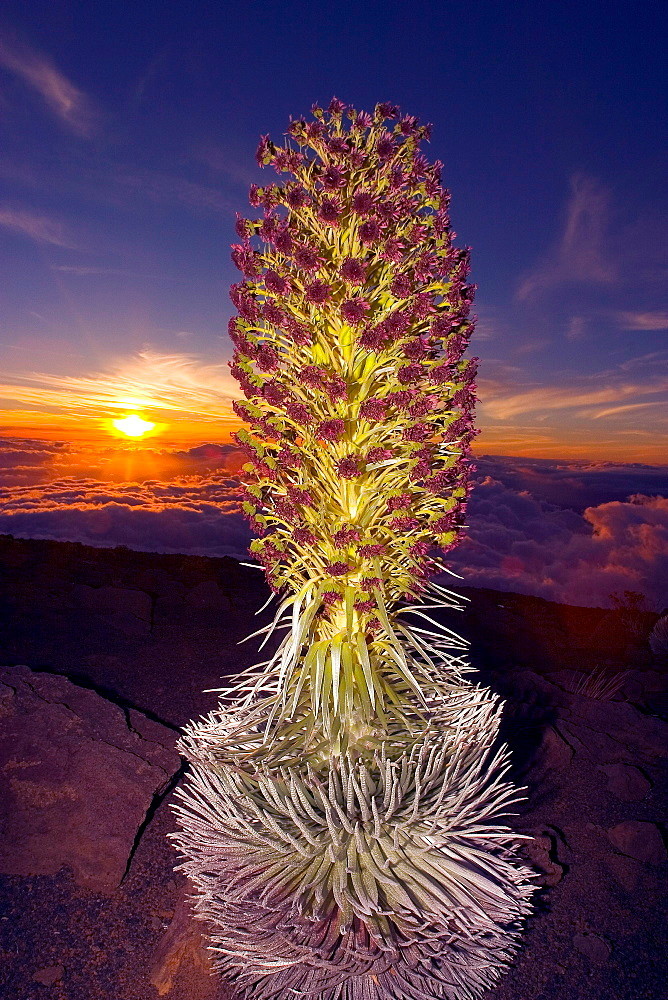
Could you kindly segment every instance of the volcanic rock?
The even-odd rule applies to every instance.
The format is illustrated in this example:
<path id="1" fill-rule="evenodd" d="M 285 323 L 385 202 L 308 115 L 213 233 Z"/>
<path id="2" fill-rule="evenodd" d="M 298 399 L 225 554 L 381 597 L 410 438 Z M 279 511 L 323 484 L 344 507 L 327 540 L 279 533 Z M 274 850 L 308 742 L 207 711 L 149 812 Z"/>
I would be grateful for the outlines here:
<path id="1" fill-rule="evenodd" d="M 95 692 L 78 686 L 62 676 L 34 672 L 24 666 L 0 668 L 0 712 L 4 718 L 0 739 L 0 819 L 5 832 L 0 844 L 0 872 L 17 875 L 55 874 L 64 865 L 69 867 L 79 885 L 102 891 L 114 890 L 123 878 L 139 830 L 156 795 L 160 795 L 180 765 L 174 746 L 175 733 L 135 711 L 126 715 L 123 709 Z"/>
<path id="2" fill-rule="evenodd" d="M 635 820 L 626 820 L 607 830 L 608 836 L 612 844 L 621 852 L 640 861 L 652 864 L 659 864 L 666 860 L 667 856 L 666 849 L 659 829 L 655 823 Z"/>

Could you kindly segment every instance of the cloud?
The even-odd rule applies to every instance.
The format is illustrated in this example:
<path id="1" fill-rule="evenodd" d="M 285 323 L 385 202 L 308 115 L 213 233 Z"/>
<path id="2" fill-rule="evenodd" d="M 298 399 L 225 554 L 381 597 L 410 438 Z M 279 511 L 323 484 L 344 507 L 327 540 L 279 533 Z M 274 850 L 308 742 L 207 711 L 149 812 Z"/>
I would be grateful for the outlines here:
<path id="1" fill-rule="evenodd" d="M 46 497 L 53 482 L 67 478 L 105 483 L 139 483 L 153 481 L 169 484 L 216 473 L 228 477 L 235 477 L 247 458 L 234 444 L 220 444 L 208 443 L 185 450 L 170 450 L 138 445 L 108 447 L 76 445 L 64 442 L 32 441 L 20 439 L 6 439 L 0 442 L 0 485 L 5 489 L 40 485 Z"/>
<path id="2" fill-rule="evenodd" d="M 185 179 L 152 171 L 119 172 L 113 177 L 114 182 L 124 187 L 138 192 L 160 203 L 181 204 L 198 211 L 211 212 L 234 215 L 236 210 L 234 204 L 217 189 L 189 181 Z"/>
<path id="3" fill-rule="evenodd" d="M 47 107 L 58 120 L 72 131 L 82 136 L 89 136 L 96 128 L 98 115 L 90 99 L 58 70 L 48 58 L 15 39 L 11 40 L 6 37 L 0 37 L 0 65 L 21 79 L 39 95 Z"/>
<path id="4" fill-rule="evenodd" d="M 668 494 L 668 465 L 654 465 L 606 461 L 569 460 L 563 461 L 539 458 L 521 458 L 497 455 L 475 456 L 477 471 L 476 479 L 481 482 L 487 477 L 518 493 L 527 492 L 537 500 L 564 509 L 568 508 L 580 514 L 587 508 L 615 500 L 624 501 L 634 493 Z"/>
<path id="5" fill-rule="evenodd" d="M 230 555 L 240 559 L 246 559 L 250 531 L 240 511 L 239 487 L 236 480 L 221 476 L 211 476 L 170 483 L 115 484 L 69 478 L 55 481 L 47 488 L 19 487 L 5 491 L 0 506 L 0 532 L 22 537 L 71 541 L 107 547 L 125 545 L 136 550 L 215 556 Z"/>
<path id="6" fill-rule="evenodd" d="M 554 385 L 534 384 L 517 391 L 517 378 L 514 385 L 509 386 L 502 372 L 500 377 L 479 380 L 481 404 L 485 414 L 497 420 L 506 420 L 528 414 L 544 414 L 548 411 L 570 410 L 576 408 L 584 408 L 582 416 L 589 418 L 613 412 L 602 410 L 596 414 L 588 408 L 609 404 L 639 405 L 639 398 L 645 406 L 650 404 L 641 398 L 655 394 L 665 393 L 668 388 L 668 376 L 661 374 L 660 356 L 664 352 L 657 352 L 653 366 L 646 365 L 644 356 L 620 365 L 614 370 L 600 371 L 584 376 L 573 376 L 567 383 Z"/>
<path id="7" fill-rule="evenodd" d="M 28 237 L 38 243 L 44 243 L 70 249 L 76 249 L 76 245 L 62 223 L 47 216 L 7 205 L 2 205 L 0 209 L 0 227 Z"/>
<path id="8" fill-rule="evenodd" d="M 553 463 L 546 460 L 483 456 L 478 462 L 477 484 L 468 507 L 469 537 L 446 558 L 446 564 L 463 578 L 460 584 L 535 595 L 557 602 L 590 606 L 612 606 L 611 594 L 630 589 L 644 594 L 648 608 L 660 609 L 668 604 L 668 497 L 668 468 L 606 462 Z M 173 454 L 172 479 L 155 478 L 132 482 L 99 478 L 111 468 L 103 455 L 96 478 L 81 474 L 91 456 L 76 459 L 70 447 L 13 441 L 0 450 L 0 468 L 6 468 L 8 478 L 0 503 L 0 531 L 18 536 L 74 541 L 105 546 L 122 544 L 139 550 L 207 555 L 229 555 L 246 560 L 250 532 L 240 513 L 240 490 L 235 474 L 242 457 L 234 447 L 208 444 Z M 39 468 L 41 462 L 59 477 L 37 484 L 20 480 L 21 471 Z M 151 466 L 140 454 L 137 467 L 144 471 Z M 69 468 L 78 474 L 62 474 Z"/>
<path id="9" fill-rule="evenodd" d="M 576 174 L 571 179 L 571 194 L 567 207 L 564 229 L 558 244 L 547 259 L 521 281 L 516 296 L 521 301 L 530 299 L 552 287 L 572 282 L 610 285 L 616 277 L 616 267 L 606 256 L 605 247 L 610 208 L 610 192 L 593 179 L 583 174 Z"/>
<path id="10" fill-rule="evenodd" d="M 63 376 L 39 372 L 15 374 L 0 384 L 0 396 L 16 407 L 51 408 L 60 413 L 104 417 L 108 417 L 133 408 L 146 410 L 160 419 L 172 422 L 193 419 L 203 422 L 238 422 L 231 412 L 231 402 L 240 392 L 226 365 L 205 363 L 194 356 L 181 353 L 163 354 L 147 349 L 130 358 L 119 361 L 107 370 L 83 376 Z"/>
<path id="11" fill-rule="evenodd" d="M 469 536 L 445 559 L 446 565 L 463 577 L 462 586 L 484 587 L 533 595 L 561 603 L 586 606 L 612 607 L 612 594 L 630 590 L 641 593 L 649 610 L 659 610 L 668 604 L 668 497 L 633 494 L 625 502 L 613 501 L 586 508 L 582 514 L 538 500 L 525 491 L 518 492 L 486 476 L 473 492 L 468 512 Z"/>
<path id="12" fill-rule="evenodd" d="M 668 330 L 668 311 L 618 311 L 613 314 L 621 328 L 627 330 L 654 331 L 659 331 Z"/>

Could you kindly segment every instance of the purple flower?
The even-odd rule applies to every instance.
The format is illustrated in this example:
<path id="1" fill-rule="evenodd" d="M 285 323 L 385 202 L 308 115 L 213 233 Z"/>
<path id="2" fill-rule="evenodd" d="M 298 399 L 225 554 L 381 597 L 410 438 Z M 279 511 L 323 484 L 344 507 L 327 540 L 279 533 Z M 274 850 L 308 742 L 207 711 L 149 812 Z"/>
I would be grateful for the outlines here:
<path id="1" fill-rule="evenodd" d="M 305 158 L 302 153 L 291 149 L 279 148 L 271 161 L 274 167 L 277 172 L 290 172 L 295 173 Z"/>
<path id="2" fill-rule="evenodd" d="M 375 200 L 373 195 L 367 191 L 360 190 L 354 193 L 352 201 L 352 208 L 354 213 L 363 216 L 371 215 L 375 209 Z"/>
<path id="3" fill-rule="evenodd" d="M 315 501 L 313 495 L 307 490 L 292 486 L 288 486 L 286 491 L 291 502 L 306 506 L 315 507 Z"/>
<path id="4" fill-rule="evenodd" d="M 262 390 L 262 395 L 264 399 L 272 405 L 277 406 L 282 406 L 288 395 L 287 391 L 283 385 L 275 379 L 271 379 L 265 383 Z"/>
<path id="5" fill-rule="evenodd" d="M 329 300 L 331 291 L 330 286 L 321 280 L 316 280 L 305 287 L 305 295 L 306 301 L 315 304 L 323 304 Z"/>
<path id="6" fill-rule="evenodd" d="M 339 476 L 344 479 L 352 479 L 357 478 L 360 474 L 359 460 L 354 456 L 349 455 L 342 458 L 336 464 L 336 469 Z"/>
<path id="7" fill-rule="evenodd" d="M 261 204 L 261 189 L 255 184 L 251 184 L 249 191 L 249 202 L 252 207 L 259 207 Z"/>
<path id="8" fill-rule="evenodd" d="M 270 345 L 264 344 L 258 349 L 256 356 L 256 360 L 259 367 L 264 371 L 274 371 L 279 367 L 280 359 L 276 351 Z"/>
<path id="9" fill-rule="evenodd" d="M 328 373 L 323 369 L 315 365 L 307 365 L 300 369 L 299 374 L 300 381 L 315 388 L 319 388 L 324 385 L 328 377 Z"/>
<path id="10" fill-rule="evenodd" d="M 379 222 L 375 219 L 367 219 L 359 226 L 358 233 L 361 242 L 365 245 L 371 245 L 375 243 L 380 239 L 381 233 L 381 227 Z"/>
<path id="11" fill-rule="evenodd" d="M 342 316 L 349 324 L 354 325 L 360 322 L 364 318 L 365 314 L 370 308 L 370 303 L 362 298 L 359 297 L 346 300 L 342 305 L 340 311 Z"/>
<path id="12" fill-rule="evenodd" d="M 291 288 L 289 280 L 285 277 L 280 275 L 273 269 L 268 269 L 264 275 L 264 283 L 267 289 L 277 294 L 284 295 L 288 294 Z"/>
<path id="13" fill-rule="evenodd" d="M 431 368 L 429 372 L 429 378 L 432 383 L 436 385 L 441 385 L 453 380 L 455 376 L 450 365 L 444 363 Z"/>
<path id="14" fill-rule="evenodd" d="M 418 337 L 405 343 L 402 348 L 402 353 L 408 358 L 412 360 L 417 360 L 424 357 L 428 349 L 422 340 Z"/>
<path id="15" fill-rule="evenodd" d="M 382 582 L 381 578 L 377 577 L 362 577 L 361 581 L 361 585 L 364 590 L 368 592 L 376 588 L 382 587 Z"/>
<path id="16" fill-rule="evenodd" d="M 373 118 L 368 112 L 358 111 L 355 116 L 354 121 L 354 127 L 358 129 L 363 129 L 370 128 L 373 123 Z"/>
<path id="17" fill-rule="evenodd" d="M 401 310 L 396 310 L 384 319 L 384 324 L 388 334 L 395 339 L 403 335 L 408 329 L 410 325 L 410 317 L 407 311 Z"/>
<path id="18" fill-rule="evenodd" d="M 293 242 L 291 234 L 286 226 L 282 226 L 274 235 L 273 241 L 276 248 L 280 253 L 289 254 L 292 252 L 293 246 Z"/>
<path id="19" fill-rule="evenodd" d="M 423 292 L 415 296 L 412 303 L 412 314 L 415 319 L 424 319 L 434 311 L 434 296 L 428 292 Z"/>
<path id="20" fill-rule="evenodd" d="M 407 175 L 401 166 L 396 165 L 391 169 L 390 176 L 390 189 L 397 191 L 401 189 L 407 181 Z"/>
<path id="21" fill-rule="evenodd" d="M 262 135 L 255 154 L 257 163 L 261 167 L 270 163 L 274 155 L 275 148 L 268 135 Z"/>
<path id="22" fill-rule="evenodd" d="M 258 275 L 259 271 L 259 255 L 255 254 L 248 245 L 233 244 L 231 258 L 236 267 L 247 277 L 253 277 Z"/>
<path id="23" fill-rule="evenodd" d="M 333 534 L 333 540 L 336 547 L 340 548 L 345 546 L 349 543 L 355 541 L 359 541 L 361 537 L 361 529 L 349 525 L 345 525 Z"/>
<path id="24" fill-rule="evenodd" d="M 388 500 L 387 507 L 388 512 L 393 512 L 399 509 L 409 509 L 414 499 L 413 494 L 409 493 L 404 493 L 394 497 L 392 497 Z"/>
<path id="25" fill-rule="evenodd" d="M 409 404 L 408 411 L 412 417 L 420 417 L 425 415 L 434 409 L 434 402 L 432 397 L 419 395 L 416 399 Z"/>
<path id="26" fill-rule="evenodd" d="M 453 530 L 456 524 L 454 511 L 450 511 L 445 514 L 429 525 L 433 532 L 438 534 L 447 532 Z"/>
<path id="27" fill-rule="evenodd" d="M 376 143 L 376 152 L 380 161 L 384 162 L 392 158 L 396 151 L 396 146 L 394 141 L 389 132 L 383 132 Z"/>
<path id="28" fill-rule="evenodd" d="M 308 545 L 312 546 L 315 545 L 317 540 L 315 535 L 307 528 L 295 528 L 292 534 L 295 541 L 301 545 Z"/>
<path id="29" fill-rule="evenodd" d="M 386 415 L 386 404 L 384 400 L 378 399 L 367 399 L 360 405 L 359 415 L 361 419 L 365 419 L 372 421 L 383 420 Z"/>
<path id="30" fill-rule="evenodd" d="M 312 422 L 312 417 L 310 412 L 304 404 L 300 402 L 295 401 L 286 404 L 285 407 L 286 412 L 296 423 L 308 424 Z"/>
<path id="31" fill-rule="evenodd" d="M 354 608 L 360 612 L 365 613 L 375 611 L 377 607 L 376 601 L 373 599 L 358 599 L 354 601 Z"/>
<path id="32" fill-rule="evenodd" d="M 337 98 L 333 97 L 330 102 L 328 106 L 327 111 L 332 115 L 340 115 L 346 110 L 348 106 Z"/>
<path id="33" fill-rule="evenodd" d="M 422 379 L 425 373 L 425 370 L 421 364 L 412 364 L 411 365 L 400 367 L 397 373 L 397 380 L 404 385 L 414 384 Z"/>
<path id="34" fill-rule="evenodd" d="M 244 218 L 238 213 L 236 213 L 235 231 L 241 240 L 247 240 L 251 237 L 254 231 L 254 227 L 250 220 Z"/>
<path id="35" fill-rule="evenodd" d="M 414 442 L 420 442 L 429 438 L 433 432 L 431 426 L 425 423 L 418 423 L 405 429 L 402 436 L 404 440 Z"/>
<path id="36" fill-rule="evenodd" d="M 385 325 L 382 323 L 376 326 L 365 329 L 359 338 L 358 342 L 360 346 L 370 350 L 376 351 L 382 348 L 386 342 L 387 336 Z"/>
<path id="37" fill-rule="evenodd" d="M 407 137 L 414 135 L 418 127 L 419 123 L 418 119 L 414 116 L 405 115 L 399 120 L 398 129 L 399 133 Z"/>
<path id="38" fill-rule="evenodd" d="M 419 389 L 408 389 L 392 393 L 387 399 L 389 404 L 399 410 L 407 410 L 409 406 L 419 393 Z"/>
<path id="39" fill-rule="evenodd" d="M 391 282 L 390 288 L 393 295 L 401 299 L 408 298 L 413 290 L 413 282 L 410 274 L 404 272 L 396 275 Z"/>
<path id="40" fill-rule="evenodd" d="M 388 102 L 382 102 L 377 104 L 375 109 L 377 116 L 383 119 L 393 119 L 397 118 L 399 111 L 398 107 Z"/>
<path id="41" fill-rule="evenodd" d="M 407 516 L 393 518 L 389 523 L 389 527 L 396 531 L 409 531 L 420 527 L 420 522 L 418 519 Z"/>
<path id="42" fill-rule="evenodd" d="M 351 567 L 345 562 L 340 561 L 331 564 L 327 564 L 325 568 L 331 576 L 342 576 L 348 573 Z"/>
<path id="43" fill-rule="evenodd" d="M 316 429 L 316 435 L 320 438 L 331 441 L 339 441 L 345 432 L 345 423 L 343 419 L 336 418 L 324 421 L 319 424 Z"/>
<path id="44" fill-rule="evenodd" d="M 314 121 L 312 122 L 307 122 L 304 127 L 304 133 L 306 138 L 310 141 L 316 141 L 324 135 L 326 131 L 326 126 L 321 121 Z"/>
<path id="45" fill-rule="evenodd" d="M 369 463 L 375 463 L 391 459 L 393 457 L 393 453 L 390 449 L 384 448 L 381 446 L 370 448 L 366 455 L 366 461 Z"/>
<path id="46" fill-rule="evenodd" d="M 263 220 L 258 232 L 262 240 L 267 243 L 272 243 L 275 237 L 276 233 L 280 227 L 280 220 L 276 215 L 268 214 Z"/>
<path id="47" fill-rule="evenodd" d="M 341 203 L 338 199 L 331 197 L 326 197 L 321 200 L 318 212 L 318 218 L 322 221 L 331 226 L 337 226 L 341 214 L 343 209 Z"/>
<path id="48" fill-rule="evenodd" d="M 348 389 L 346 381 L 340 376 L 334 376 L 327 384 L 324 388 L 331 401 L 335 402 L 338 400 L 347 400 L 348 396 Z"/>
<path id="49" fill-rule="evenodd" d="M 283 323 L 285 319 L 285 313 L 272 301 L 267 301 L 264 305 L 262 311 L 263 318 L 268 322 L 275 326 L 280 327 Z"/>
<path id="50" fill-rule="evenodd" d="M 312 336 L 309 328 L 292 317 L 288 317 L 285 322 L 285 329 L 288 334 L 294 343 L 304 346 L 312 345 Z"/>
<path id="51" fill-rule="evenodd" d="M 274 501 L 274 507 L 279 516 L 290 522 L 294 521 L 298 517 L 298 513 L 295 507 L 285 498 L 280 497 Z"/>
<path id="52" fill-rule="evenodd" d="M 459 470 L 455 467 L 443 469 L 430 477 L 425 483 L 425 486 L 433 492 L 438 493 L 445 488 L 450 489 L 455 486 L 459 477 Z"/>
<path id="53" fill-rule="evenodd" d="M 380 254 L 381 258 L 390 262 L 397 263 L 401 262 L 403 259 L 405 247 L 401 240 L 394 238 L 390 238 L 385 243 Z"/>
<path id="54" fill-rule="evenodd" d="M 340 273 L 344 281 L 351 285 L 358 286 L 365 283 L 367 271 L 367 264 L 362 260 L 348 256 L 344 261 L 340 269 Z"/>
<path id="55" fill-rule="evenodd" d="M 321 176 L 321 180 L 323 187 L 327 190 L 334 191 L 345 186 L 346 182 L 345 176 L 342 170 L 335 166 L 329 166 Z"/>
<path id="56" fill-rule="evenodd" d="M 324 262 L 324 258 L 320 254 L 317 249 L 307 245 L 299 245 L 294 252 L 294 259 L 297 266 L 301 269 L 310 272 L 318 270 Z"/>
<path id="57" fill-rule="evenodd" d="M 322 595 L 322 599 L 324 604 L 328 607 L 333 605 L 341 600 L 341 595 L 336 591 L 325 591 Z"/>
<path id="58" fill-rule="evenodd" d="M 295 185 L 286 191 L 286 201 L 291 208 L 296 209 L 309 204 L 311 200 L 307 191 L 303 188 Z"/>
<path id="59" fill-rule="evenodd" d="M 338 137 L 336 136 L 331 138 L 327 142 L 327 147 L 330 152 L 335 154 L 344 156 L 349 152 L 350 148 L 347 140 L 343 137 Z"/>
<path id="60" fill-rule="evenodd" d="M 385 554 L 387 550 L 386 544 L 365 544 L 360 546 L 358 550 L 360 555 L 364 558 L 369 558 Z"/>
<path id="61" fill-rule="evenodd" d="M 302 467 L 303 461 L 300 455 L 289 448 L 285 446 L 282 446 L 278 454 L 278 458 L 281 464 L 287 467 L 294 468 L 296 469 Z"/>

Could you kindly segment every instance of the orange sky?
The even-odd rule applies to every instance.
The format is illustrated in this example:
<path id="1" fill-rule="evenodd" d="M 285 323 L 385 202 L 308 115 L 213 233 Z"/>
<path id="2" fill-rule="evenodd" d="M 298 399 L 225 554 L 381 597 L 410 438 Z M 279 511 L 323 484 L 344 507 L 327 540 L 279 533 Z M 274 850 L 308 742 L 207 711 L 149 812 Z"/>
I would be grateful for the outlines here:
<path id="1" fill-rule="evenodd" d="M 0 436 L 76 442 L 86 446 L 140 445 L 140 440 L 127 438 L 115 431 L 111 420 L 135 413 L 156 424 L 144 439 L 153 450 L 187 448 L 206 442 L 226 443 L 239 422 L 230 405 L 241 394 L 225 363 L 209 364 L 195 356 L 145 351 L 110 365 L 106 370 L 68 377 L 41 372 L 17 373 L 0 381 Z M 606 379 L 585 377 L 562 384 L 517 383 L 511 370 L 493 360 L 480 368 L 490 374 L 480 379 L 476 424 L 482 431 L 475 441 L 475 451 L 480 454 L 664 464 L 668 453 L 668 437 L 663 396 L 666 379 L 648 370 L 639 378 Z"/>

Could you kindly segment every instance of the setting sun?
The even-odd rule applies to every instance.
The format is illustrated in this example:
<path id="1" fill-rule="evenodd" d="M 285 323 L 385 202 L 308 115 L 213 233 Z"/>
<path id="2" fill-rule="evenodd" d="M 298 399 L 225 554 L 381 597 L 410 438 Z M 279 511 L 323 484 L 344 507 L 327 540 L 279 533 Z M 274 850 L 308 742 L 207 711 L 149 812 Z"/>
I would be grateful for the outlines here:
<path id="1" fill-rule="evenodd" d="M 140 437 L 144 435 L 155 428 L 155 423 L 145 420 L 136 414 L 132 414 L 112 421 L 114 427 L 129 437 Z"/>

